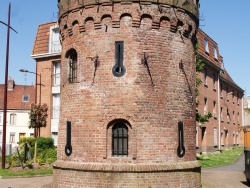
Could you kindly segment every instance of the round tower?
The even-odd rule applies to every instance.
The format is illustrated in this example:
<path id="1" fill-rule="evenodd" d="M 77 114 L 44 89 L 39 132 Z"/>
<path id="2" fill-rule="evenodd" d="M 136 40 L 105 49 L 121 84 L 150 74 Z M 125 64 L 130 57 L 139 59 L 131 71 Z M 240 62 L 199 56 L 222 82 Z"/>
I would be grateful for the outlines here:
<path id="1" fill-rule="evenodd" d="M 54 165 L 54 187 L 119 188 L 194 187 L 200 187 L 200 165 L 196 160 L 195 97 L 195 47 L 196 31 L 198 23 L 198 0 L 71 0 L 58 0 L 59 14 L 59 23 L 62 48 L 61 65 L 61 105 L 59 129 L 58 159 Z"/>

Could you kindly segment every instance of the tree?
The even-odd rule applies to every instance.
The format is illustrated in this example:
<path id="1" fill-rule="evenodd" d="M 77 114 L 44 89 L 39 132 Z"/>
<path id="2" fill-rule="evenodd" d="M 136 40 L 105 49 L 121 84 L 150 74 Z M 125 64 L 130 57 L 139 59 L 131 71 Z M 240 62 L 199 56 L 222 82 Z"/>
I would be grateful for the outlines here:
<path id="1" fill-rule="evenodd" d="M 47 123 L 46 118 L 47 120 L 48 113 L 47 115 L 48 108 L 47 104 L 39 105 L 31 103 L 33 104 L 31 104 L 30 115 L 29 113 L 30 117 L 29 128 L 34 128 L 35 130 L 35 135 L 34 135 L 36 139 L 35 145 L 34 158 L 34 162 L 36 162 L 37 146 L 37 138 L 40 137 L 40 128 L 42 127 L 46 127 Z"/>
<path id="2" fill-rule="evenodd" d="M 30 117 L 29 128 L 33 128 L 37 130 L 37 131 L 34 132 L 37 134 L 33 136 L 38 137 L 40 137 L 40 128 L 42 127 L 46 127 L 47 123 L 46 118 L 47 120 L 48 113 L 47 115 L 48 108 L 47 104 L 40 105 L 34 104 L 32 102 L 30 112 Z"/>
<path id="3" fill-rule="evenodd" d="M 200 57 L 199 52 L 198 54 L 199 45 L 197 41 L 195 48 L 196 62 L 196 121 L 199 121 L 197 122 L 204 124 L 207 120 L 208 122 L 208 119 L 212 117 L 212 113 L 210 112 L 206 113 L 208 114 L 202 115 L 198 112 L 198 108 L 199 102 L 197 98 L 199 96 L 199 92 L 198 88 L 199 86 L 202 82 L 200 78 L 198 77 L 198 73 L 202 71 L 205 64 L 204 63 Z"/>

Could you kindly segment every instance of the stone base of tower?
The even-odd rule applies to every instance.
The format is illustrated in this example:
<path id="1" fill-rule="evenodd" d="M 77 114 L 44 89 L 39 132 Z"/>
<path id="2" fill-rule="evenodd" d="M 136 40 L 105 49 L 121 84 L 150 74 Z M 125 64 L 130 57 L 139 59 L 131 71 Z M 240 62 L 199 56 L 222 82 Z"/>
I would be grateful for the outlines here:
<path id="1" fill-rule="evenodd" d="M 107 164 L 85 163 L 58 161 L 54 164 L 53 181 L 53 188 L 79 188 L 77 187 L 85 188 L 146 188 L 158 188 L 173 187 L 173 188 L 180 187 L 201 188 L 201 168 L 199 162 L 195 161 L 189 162 L 185 162 L 166 164 L 120 164 Z"/>

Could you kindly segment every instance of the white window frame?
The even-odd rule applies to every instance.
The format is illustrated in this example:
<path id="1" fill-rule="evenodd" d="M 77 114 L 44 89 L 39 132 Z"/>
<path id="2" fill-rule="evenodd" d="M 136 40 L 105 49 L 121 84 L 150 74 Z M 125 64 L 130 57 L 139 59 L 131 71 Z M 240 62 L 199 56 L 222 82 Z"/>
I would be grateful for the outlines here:
<path id="1" fill-rule="evenodd" d="M 216 108 L 217 110 L 216 105 L 216 101 L 214 101 L 213 104 L 214 105 L 213 108 L 213 117 L 216 118 L 217 116 L 217 112 Z"/>
<path id="2" fill-rule="evenodd" d="M 218 141 L 217 136 L 217 130 L 218 129 L 214 128 L 214 146 L 218 146 L 218 142 L 217 139 Z"/>
<path id="3" fill-rule="evenodd" d="M 10 132 L 10 136 L 9 139 L 10 143 L 15 143 L 15 132 Z"/>
<path id="4" fill-rule="evenodd" d="M 2 143 L 2 131 L 0 131 L 0 143 Z"/>
<path id="5" fill-rule="evenodd" d="M 59 27 L 57 25 L 53 25 L 55 26 L 50 27 L 50 31 L 49 46 L 49 52 L 52 53 L 61 52 L 61 45 L 60 40 L 59 36 L 60 38 Z"/>
<path id="6" fill-rule="evenodd" d="M 29 102 L 29 100 L 30 96 L 28 95 L 23 95 L 22 98 L 22 102 Z M 24 99 L 27 97 L 27 100 Z"/>
<path id="7" fill-rule="evenodd" d="M 53 132 L 52 131 L 51 136 L 54 141 L 54 145 L 57 146 L 58 144 L 58 132 Z"/>
<path id="8" fill-rule="evenodd" d="M 218 60 L 218 56 L 217 49 L 214 45 L 213 47 L 214 59 L 217 60 Z"/>
<path id="9" fill-rule="evenodd" d="M 11 114 L 10 115 L 10 125 L 16 125 L 17 117 L 17 115 L 13 113 Z"/>
<path id="10" fill-rule="evenodd" d="M 205 37 L 204 40 L 204 46 L 205 52 L 209 54 L 209 48 L 208 41 Z"/>
<path id="11" fill-rule="evenodd" d="M 208 100 L 207 98 L 204 98 L 204 113 L 205 115 L 208 114 L 208 113 L 207 108 L 208 110 L 207 106 Z"/>
<path id="12" fill-rule="evenodd" d="M 60 68 L 61 64 L 60 61 L 55 61 L 57 62 L 53 62 L 54 69 L 53 74 L 53 86 L 60 86 L 60 79 L 61 81 L 60 74 Z"/>
<path id="13" fill-rule="evenodd" d="M 52 114 L 52 118 L 55 119 L 59 119 L 60 115 L 60 94 L 54 94 L 52 95 L 53 99 L 53 106 L 52 110 L 53 108 Z"/>
<path id="14" fill-rule="evenodd" d="M 204 81 L 203 79 L 204 85 L 208 86 L 207 85 L 207 69 L 205 67 L 203 71 L 204 71 L 204 79 L 203 77 Z"/>

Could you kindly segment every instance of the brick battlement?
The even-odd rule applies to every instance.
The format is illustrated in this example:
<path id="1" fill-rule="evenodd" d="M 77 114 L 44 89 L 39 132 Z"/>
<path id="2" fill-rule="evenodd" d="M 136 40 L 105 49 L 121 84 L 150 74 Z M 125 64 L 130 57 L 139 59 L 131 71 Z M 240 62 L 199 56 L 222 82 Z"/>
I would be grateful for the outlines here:
<path id="1" fill-rule="evenodd" d="M 139 3 L 140 6 L 147 5 L 158 5 L 160 11 L 161 7 L 171 7 L 184 10 L 192 14 L 196 17 L 198 18 L 198 16 L 199 0 L 141 0 L 132 0 L 134 1 L 128 0 L 79 0 L 71 0 L 70 2 L 67 0 L 60 0 L 58 4 L 59 10 L 60 8 L 59 17 L 63 17 L 66 14 L 71 11 L 77 11 L 86 8 L 96 6 L 112 6 L 117 3 L 122 4 L 126 4 Z"/>
<path id="2" fill-rule="evenodd" d="M 180 9 L 174 11 L 172 7 L 164 5 L 160 7 L 155 4 L 149 6 L 145 4 L 141 5 L 133 2 L 133 6 L 130 4 L 119 4 L 100 6 L 92 6 L 84 9 L 76 9 L 69 11 L 62 16 L 59 20 L 60 26 L 61 40 L 63 40 L 67 37 L 70 37 L 79 33 L 88 33 L 87 24 L 91 21 L 92 28 L 97 31 L 102 30 L 109 33 L 110 29 L 118 29 L 122 27 L 121 21 L 124 16 L 128 16 L 131 18 L 127 26 L 134 28 L 139 28 L 143 27 L 143 19 L 145 18 L 150 19 L 150 24 L 147 28 L 147 30 L 158 30 L 163 27 L 166 27 L 169 31 L 174 33 L 178 33 L 184 37 L 182 38 L 189 39 L 194 38 L 196 31 L 196 19 L 192 16 L 187 20 L 187 14 Z M 109 22 L 105 24 L 105 19 L 110 18 Z M 138 7 L 143 6 L 140 8 Z"/>

